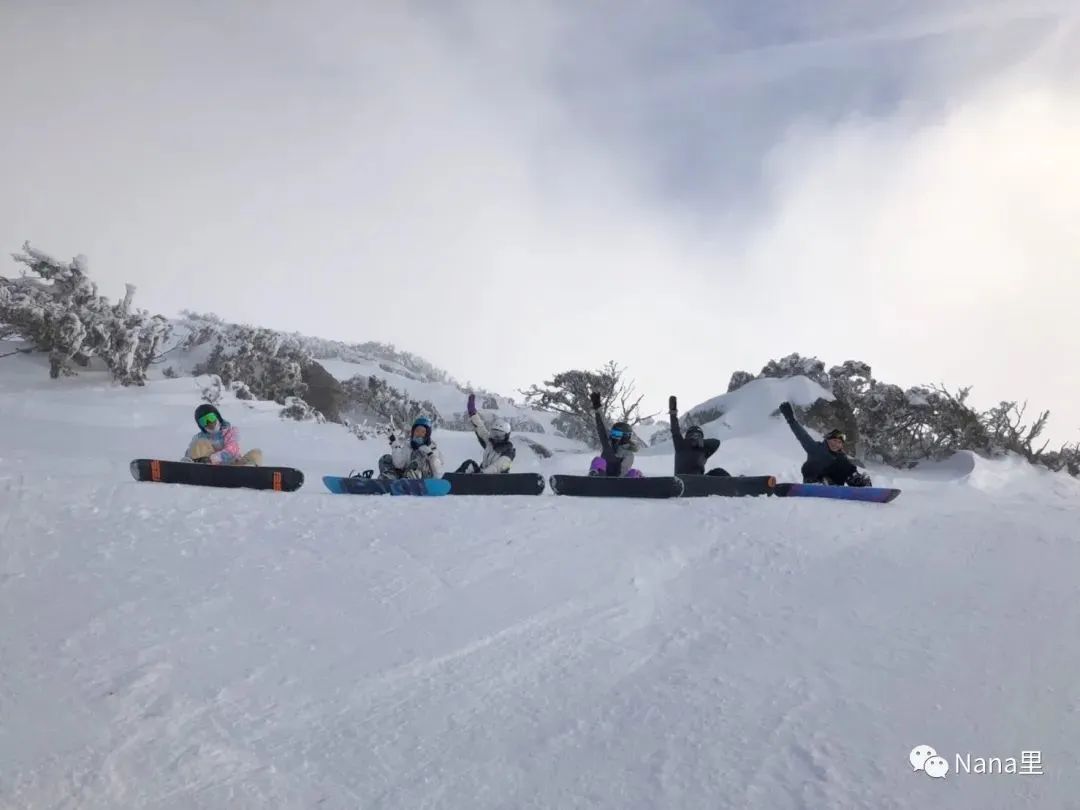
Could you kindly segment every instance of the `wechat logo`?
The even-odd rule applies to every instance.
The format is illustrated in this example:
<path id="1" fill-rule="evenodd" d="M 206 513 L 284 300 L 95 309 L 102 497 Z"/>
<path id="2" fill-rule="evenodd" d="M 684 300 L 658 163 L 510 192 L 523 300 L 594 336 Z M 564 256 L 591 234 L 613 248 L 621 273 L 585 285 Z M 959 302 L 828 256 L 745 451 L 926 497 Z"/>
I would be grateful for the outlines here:
<path id="1" fill-rule="evenodd" d="M 946 759 L 938 755 L 933 746 L 921 745 L 912 749 L 909 755 L 909 759 L 914 771 L 922 771 L 932 778 L 944 778 L 948 772 L 949 766 Z"/>

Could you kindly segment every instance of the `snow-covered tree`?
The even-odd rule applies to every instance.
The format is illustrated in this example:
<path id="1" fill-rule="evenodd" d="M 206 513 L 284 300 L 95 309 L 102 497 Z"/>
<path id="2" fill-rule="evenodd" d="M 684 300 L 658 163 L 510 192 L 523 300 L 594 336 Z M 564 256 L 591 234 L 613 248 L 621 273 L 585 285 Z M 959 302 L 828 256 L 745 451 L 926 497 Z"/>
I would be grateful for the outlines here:
<path id="1" fill-rule="evenodd" d="M 98 294 L 96 284 L 88 277 L 86 257 L 79 255 L 66 264 L 33 247 L 27 241 L 21 253 L 12 254 L 14 259 L 27 267 L 36 278 L 25 274 L 15 279 L 0 277 L 0 322 L 33 343 L 38 350 L 49 352 L 51 378 L 73 374 L 72 362 L 86 367 L 92 357 L 100 357 L 116 381 L 124 385 L 144 385 L 146 372 L 172 328 L 164 317 L 131 308 L 135 287 L 127 284 L 124 298 L 115 303 Z"/>
<path id="2" fill-rule="evenodd" d="M 805 376 L 829 390 L 831 383 L 823 362 L 815 357 L 803 357 L 797 353 L 793 353 L 778 360 L 770 360 L 763 368 L 758 377 L 763 378 L 784 378 L 796 376 Z"/>
<path id="3" fill-rule="evenodd" d="M 597 371 L 571 370 L 559 373 L 539 386 L 534 385 L 522 391 L 527 406 L 557 414 L 552 424 L 561 433 L 568 438 L 581 441 L 593 447 L 599 445 L 589 394 L 600 393 L 603 414 L 608 421 L 625 421 L 632 425 L 638 424 L 642 419 L 639 408 L 642 397 L 635 392 L 635 383 L 624 378 L 625 370 L 611 360 Z"/>

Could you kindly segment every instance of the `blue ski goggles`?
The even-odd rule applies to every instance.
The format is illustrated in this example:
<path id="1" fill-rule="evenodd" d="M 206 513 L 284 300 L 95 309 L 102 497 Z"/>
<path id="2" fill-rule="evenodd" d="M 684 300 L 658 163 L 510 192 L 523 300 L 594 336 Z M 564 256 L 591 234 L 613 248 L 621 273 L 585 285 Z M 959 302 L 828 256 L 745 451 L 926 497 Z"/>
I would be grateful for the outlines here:
<path id="1" fill-rule="evenodd" d="M 612 429 L 610 432 L 610 437 L 616 439 L 620 439 L 627 435 L 624 431 L 616 429 Z"/>

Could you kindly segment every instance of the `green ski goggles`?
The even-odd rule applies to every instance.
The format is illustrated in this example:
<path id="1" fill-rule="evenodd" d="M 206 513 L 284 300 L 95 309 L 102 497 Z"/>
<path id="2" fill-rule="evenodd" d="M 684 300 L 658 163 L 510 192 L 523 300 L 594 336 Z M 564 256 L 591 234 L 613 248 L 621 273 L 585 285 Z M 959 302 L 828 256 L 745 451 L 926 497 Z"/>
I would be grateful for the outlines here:
<path id="1" fill-rule="evenodd" d="M 216 414 L 211 412 L 199 418 L 198 422 L 199 426 L 205 429 L 207 427 L 217 423 L 218 419 Z"/>

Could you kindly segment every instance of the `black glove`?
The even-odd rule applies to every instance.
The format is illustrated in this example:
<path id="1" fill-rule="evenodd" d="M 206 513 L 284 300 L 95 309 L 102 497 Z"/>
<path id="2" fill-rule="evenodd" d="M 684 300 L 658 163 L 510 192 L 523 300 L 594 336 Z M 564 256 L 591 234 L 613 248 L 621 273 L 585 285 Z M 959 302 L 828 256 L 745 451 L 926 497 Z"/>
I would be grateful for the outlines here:
<path id="1" fill-rule="evenodd" d="M 677 401 L 676 396 L 672 395 L 673 396 L 669 396 L 668 405 L 669 403 L 669 413 L 677 413 Z"/>
<path id="2" fill-rule="evenodd" d="M 869 476 L 864 473 L 858 472 L 854 472 L 849 477 L 847 483 L 848 486 L 857 487 L 871 487 L 871 480 Z"/>
<path id="3" fill-rule="evenodd" d="M 599 410 L 601 407 L 601 398 L 599 393 L 594 392 L 590 394 L 590 399 L 591 405 L 593 410 Z"/>
<path id="4" fill-rule="evenodd" d="M 394 445 L 396 440 L 396 436 L 391 432 L 389 435 L 389 442 L 392 447 Z"/>
<path id="5" fill-rule="evenodd" d="M 784 419 L 790 420 L 794 418 L 793 409 L 790 403 L 785 401 L 779 406 L 779 410 L 781 414 L 786 418 Z"/>
<path id="6" fill-rule="evenodd" d="M 209 457 L 200 457 L 192 459 L 193 463 L 207 464 L 211 463 Z"/>

